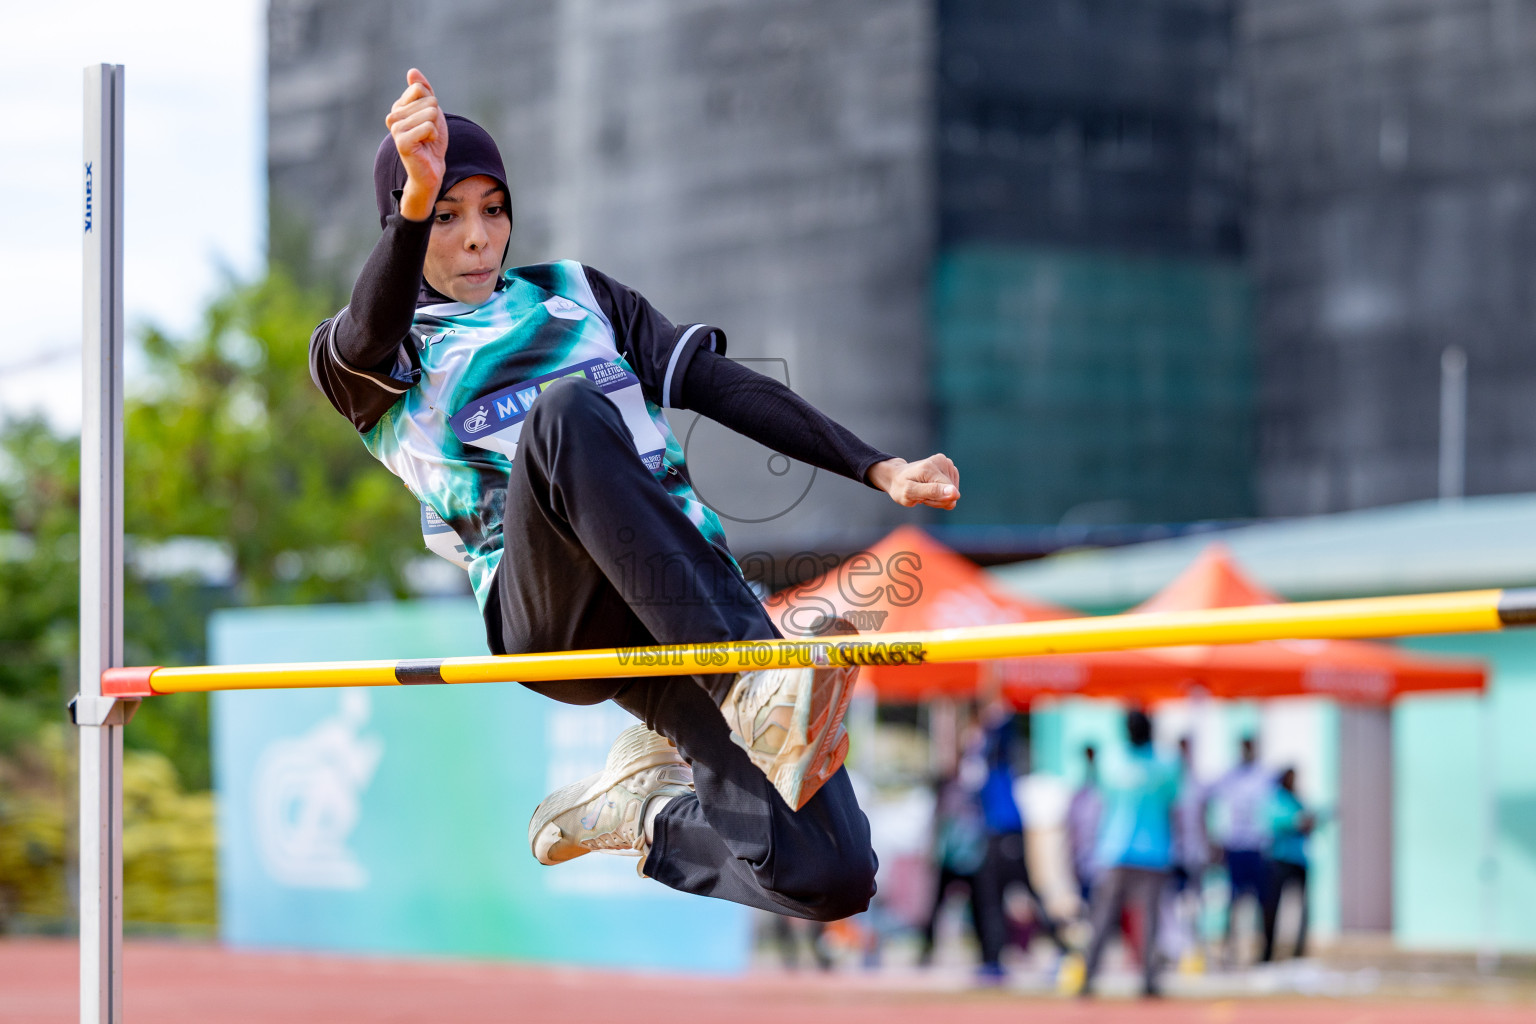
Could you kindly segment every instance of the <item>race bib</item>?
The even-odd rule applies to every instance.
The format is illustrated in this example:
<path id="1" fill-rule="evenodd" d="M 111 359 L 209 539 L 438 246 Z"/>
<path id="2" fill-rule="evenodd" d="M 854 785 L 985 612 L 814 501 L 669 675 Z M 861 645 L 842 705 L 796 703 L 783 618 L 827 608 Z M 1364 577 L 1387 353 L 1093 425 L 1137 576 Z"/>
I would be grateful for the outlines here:
<path id="1" fill-rule="evenodd" d="M 620 364 L 606 359 L 596 358 L 517 383 L 474 400 L 456 413 L 449 422 L 461 442 L 514 458 L 523 422 L 540 395 L 556 381 L 568 377 L 582 377 L 594 383 L 619 410 L 642 460 L 653 473 L 662 474 L 665 442 L 648 411 L 638 377 Z"/>
<path id="2" fill-rule="evenodd" d="M 434 509 L 423 503 L 421 507 L 421 527 L 424 541 L 427 548 L 434 553 L 463 568 L 467 569 L 471 560 L 467 548 L 450 525 L 438 515 Z"/>

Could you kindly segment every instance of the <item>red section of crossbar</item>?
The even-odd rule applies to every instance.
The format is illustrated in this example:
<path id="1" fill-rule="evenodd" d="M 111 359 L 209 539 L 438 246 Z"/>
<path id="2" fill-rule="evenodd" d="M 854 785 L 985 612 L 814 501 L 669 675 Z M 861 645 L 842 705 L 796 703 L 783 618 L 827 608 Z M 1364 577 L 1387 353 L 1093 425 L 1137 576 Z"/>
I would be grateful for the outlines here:
<path id="1" fill-rule="evenodd" d="M 152 675 L 160 666 L 124 667 L 107 669 L 102 673 L 101 690 L 103 696 L 118 697 L 145 697 L 155 695 L 156 691 L 152 688 L 150 680 Z"/>

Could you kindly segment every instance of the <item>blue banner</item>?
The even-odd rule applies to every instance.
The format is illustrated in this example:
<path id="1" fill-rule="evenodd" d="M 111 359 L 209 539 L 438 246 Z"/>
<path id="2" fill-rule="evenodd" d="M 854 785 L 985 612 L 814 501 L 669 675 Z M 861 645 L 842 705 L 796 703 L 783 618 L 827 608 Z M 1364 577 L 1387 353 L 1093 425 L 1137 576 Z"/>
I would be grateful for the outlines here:
<path id="1" fill-rule="evenodd" d="M 610 741 L 633 720 L 613 705 L 583 708 L 558 704 L 514 684 L 234 692 L 213 695 L 214 773 L 219 805 L 221 932 L 234 946 L 499 956 L 590 965 L 730 971 L 745 967 L 749 950 L 750 912 L 734 904 L 681 894 L 637 875 L 635 858 L 594 854 L 554 868 L 539 865 L 528 850 L 527 827 L 533 809 L 549 790 L 600 769 Z M 415 658 L 484 652 L 484 627 L 472 600 L 221 611 L 210 626 L 213 663 Z"/>

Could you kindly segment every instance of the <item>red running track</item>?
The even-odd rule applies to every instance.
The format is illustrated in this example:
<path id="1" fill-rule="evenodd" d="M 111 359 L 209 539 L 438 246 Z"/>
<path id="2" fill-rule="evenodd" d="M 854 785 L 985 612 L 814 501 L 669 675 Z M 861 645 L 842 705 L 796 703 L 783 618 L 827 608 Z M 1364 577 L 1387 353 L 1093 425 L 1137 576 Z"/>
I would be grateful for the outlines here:
<path id="1" fill-rule="evenodd" d="M 849 975 L 832 977 L 763 975 L 739 980 L 562 969 L 478 962 L 387 959 L 304 954 L 232 952 L 214 946 L 135 942 L 127 950 L 126 1016 L 132 1024 L 562 1024 L 621 1021 L 625 1024 L 919 1024 L 1122 1024 L 1533 1024 L 1536 1006 L 1472 1002 L 1299 999 L 1082 1003 L 1001 993 L 958 993 L 919 988 L 893 989 L 889 978 Z M 0 1022 L 7 1024 L 74 1024 L 77 1020 L 76 947 L 58 939 L 0 941 Z"/>

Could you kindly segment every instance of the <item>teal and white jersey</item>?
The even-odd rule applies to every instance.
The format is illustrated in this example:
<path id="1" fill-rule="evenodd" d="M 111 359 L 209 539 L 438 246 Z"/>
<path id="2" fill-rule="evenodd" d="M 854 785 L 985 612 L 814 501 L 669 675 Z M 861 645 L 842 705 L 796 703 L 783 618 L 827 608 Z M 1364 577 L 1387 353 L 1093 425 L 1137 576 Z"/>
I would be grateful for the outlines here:
<path id="1" fill-rule="evenodd" d="M 503 549 L 502 521 L 507 482 L 524 420 L 544 389 L 563 377 L 582 376 L 593 383 L 619 408 L 641 459 L 709 542 L 726 551 L 722 524 L 690 487 L 682 451 L 661 408 L 673 403 L 689 358 L 703 344 L 723 353 L 724 333 L 705 324 L 674 326 L 636 293 L 579 263 L 564 261 L 507 270 L 492 298 L 477 308 L 454 302 L 420 306 L 394 366 L 388 373 L 351 366 L 334 350 L 334 326 L 348 311 L 320 326 L 313 345 L 317 379 L 336 407 L 353 420 L 370 452 L 401 479 L 422 504 L 422 529 L 428 548 L 467 569 L 477 599 L 483 609 L 499 563 L 519 555 Z"/>

